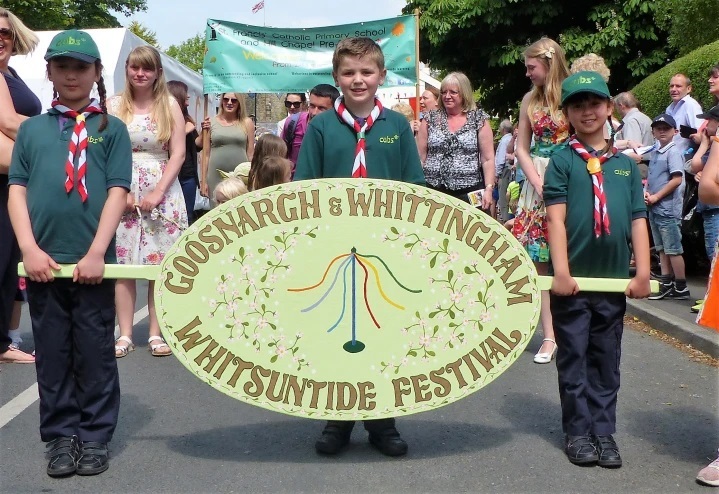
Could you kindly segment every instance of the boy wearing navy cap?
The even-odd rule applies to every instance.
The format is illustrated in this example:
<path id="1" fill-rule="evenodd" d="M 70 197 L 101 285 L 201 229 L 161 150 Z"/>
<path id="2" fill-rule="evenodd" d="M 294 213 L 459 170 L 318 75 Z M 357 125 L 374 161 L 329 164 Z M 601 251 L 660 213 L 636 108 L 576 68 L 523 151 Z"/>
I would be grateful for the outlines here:
<path id="1" fill-rule="evenodd" d="M 649 209 L 649 221 L 655 248 L 660 257 L 661 273 L 659 293 L 649 296 L 650 300 L 673 299 L 688 299 L 690 295 L 686 282 L 682 243 L 681 224 L 684 189 L 684 160 L 680 150 L 673 139 L 677 132 L 675 119 L 669 114 L 663 113 L 654 118 L 652 125 L 652 133 L 659 144 L 659 149 L 655 152 L 649 164 L 646 190 L 643 196 Z"/>
<path id="2" fill-rule="evenodd" d="M 547 212 L 551 261 L 550 268 L 553 279 L 550 297 L 552 318 L 558 347 L 557 364 L 565 452 L 570 462 L 583 465 L 597 464 L 602 467 L 617 468 L 623 463 L 612 434 L 616 431 L 616 405 L 620 381 L 619 367 L 626 297 L 643 298 L 649 294 L 649 250 L 640 172 L 634 161 L 616 151 L 611 140 L 604 140 L 604 127 L 614 111 L 607 85 L 598 73 L 584 71 L 570 76 L 562 83 L 562 108 L 574 132 L 568 146 L 554 153 L 546 170 L 543 195 Z M 628 278 L 632 249 L 636 260 L 636 276 L 629 282 L 625 293 L 580 292 L 574 277 L 613 278 Z"/>

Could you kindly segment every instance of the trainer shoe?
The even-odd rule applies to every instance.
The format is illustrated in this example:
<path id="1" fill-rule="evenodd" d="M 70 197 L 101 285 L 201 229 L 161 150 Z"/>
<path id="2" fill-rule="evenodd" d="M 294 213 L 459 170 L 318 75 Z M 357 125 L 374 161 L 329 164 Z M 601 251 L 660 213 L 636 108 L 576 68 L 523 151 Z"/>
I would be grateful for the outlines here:
<path id="1" fill-rule="evenodd" d="M 717 487 L 719 486 L 719 457 L 716 459 L 698 473 L 696 480 L 700 483 L 705 485 Z"/>
<path id="2" fill-rule="evenodd" d="M 678 300 L 685 300 L 689 299 L 690 295 L 690 291 L 687 285 L 680 289 L 676 287 L 676 282 L 673 288 L 673 292 L 670 296 L 670 298 Z"/>
<path id="3" fill-rule="evenodd" d="M 612 435 L 608 435 L 606 436 L 594 436 L 594 441 L 598 454 L 598 465 L 607 468 L 618 468 L 622 466 L 622 461 L 618 447 Z"/>
<path id="4" fill-rule="evenodd" d="M 76 473 L 79 475 L 95 475 L 103 472 L 107 470 L 109 466 L 108 450 L 107 443 L 83 441 L 80 444 Z"/>
<path id="5" fill-rule="evenodd" d="M 565 438 L 565 452 L 570 462 L 577 465 L 589 465 L 597 462 L 599 458 L 595 443 L 593 442 L 591 437 L 587 435 L 579 436 L 571 436 L 567 435 Z"/>
<path id="6" fill-rule="evenodd" d="M 61 477 L 70 475 L 76 472 L 78 452 L 77 436 L 59 437 L 47 443 L 46 448 L 46 455 L 49 460 L 47 468 L 47 474 L 52 477 Z"/>
<path id="7" fill-rule="evenodd" d="M 667 298 L 674 298 L 672 297 L 674 290 L 674 283 L 670 283 L 666 284 L 661 282 L 659 285 L 659 292 L 651 295 L 647 298 L 650 300 L 661 300 Z"/>

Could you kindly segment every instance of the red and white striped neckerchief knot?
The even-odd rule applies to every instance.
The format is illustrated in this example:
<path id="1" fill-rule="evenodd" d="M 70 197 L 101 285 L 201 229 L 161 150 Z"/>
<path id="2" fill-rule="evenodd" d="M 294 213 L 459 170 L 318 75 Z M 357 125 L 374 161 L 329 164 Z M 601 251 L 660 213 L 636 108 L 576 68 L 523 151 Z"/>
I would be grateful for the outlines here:
<path id="1" fill-rule="evenodd" d="M 603 234 L 610 235 L 610 221 L 607 209 L 607 201 L 605 192 L 603 186 L 603 174 L 601 168 L 606 161 L 617 153 L 617 149 L 614 147 L 600 157 L 593 157 L 578 140 L 576 135 L 571 135 L 569 142 L 570 147 L 588 164 L 587 169 L 591 176 L 592 180 L 594 196 L 594 231 L 596 238 Z M 596 162 L 590 162 L 590 160 L 596 160 Z"/>
<path id="2" fill-rule="evenodd" d="M 352 174 L 353 178 L 367 178 L 366 157 L 366 141 L 365 136 L 381 113 L 383 107 L 379 99 L 375 98 L 375 105 L 370 114 L 362 125 L 354 118 L 344 104 L 344 97 L 342 96 L 335 101 L 335 109 L 340 118 L 355 131 L 357 139 Z"/>
<path id="3" fill-rule="evenodd" d="M 75 158 L 78 157 L 77 174 L 77 189 L 82 201 L 86 202 L 88 194 L 86 186 L 86 178 L 87 164 L 86 151 L 88 144 L 88 138 L 85 121 L 88 116 L 94 113 L 104 113 L 97 100 L 93 99 L 81 114 L 63 105 L 57 99 L 51 103 L 52 107 L 66 117 L 75 120 L 75 124 L 68 148 L 68 157 L 65 164 L 66 175 L 65 184 L 65 189 L 68 194 L 73 190 L 75 179 Z"/>

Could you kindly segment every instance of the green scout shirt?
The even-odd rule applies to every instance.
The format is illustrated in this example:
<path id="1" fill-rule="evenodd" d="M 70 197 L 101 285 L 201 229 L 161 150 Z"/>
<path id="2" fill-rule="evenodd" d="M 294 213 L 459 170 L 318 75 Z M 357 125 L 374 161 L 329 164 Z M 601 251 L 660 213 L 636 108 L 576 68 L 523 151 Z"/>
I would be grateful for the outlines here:
<path id="1" fill-rule="evenodd" d="M 545 206 L 566 203 L 565 227 L 567 234 L 567 248 L 570 274 L 575 277 L 624 278 L 629 277 L 630 248 L 633 220 L 646 217 L 647 209 L 643 199 L 643 192 L 640 172 L 635 162 L 623 154 L 617 154 L 603 164 L 603 185 L 607 201 L 607 210 L 610 222 L 610 235 L 601 235 L 597 238 L 594 233 L 594 197 L 592 181 L 584 160 L 570 148 L 566 147 L 552 154 L 544 179 L 543 194 Z"/>
<path id="2" fill-rule="evenodd" d="M 334 110 L 321 113 L 311 120 L 303 139 L 296 167 L 294 179 L 299 180 L 319 178 L 346 178 L 352 176 L 357 140 L 355 131 L 342 121 Z M 387 179 L 425 185 L 425 180 L 414 136 L 405 117 L 398 113 L 388 109 L 383 109 L 378 118 L 366 134 L 366 164 L 368 178 Z"/>
<path id="3" fill-rule="evenodd" d="M 87 116 L 86 125 L 88 136 L 86 175 L 87 201 L 83 203 L 77 189 L 77 181 L 75 176 L 75 186 L 69 194 L 65 190 L 65 165 L 75 120 L 63 118 L 58 111 L 51 109 L 47 113 L 30 118 L 20 125 L 13 152 L 9 175 L 9 184 L 25 186 L 29 215 L 34 237 L 39 247 L 59 263 L 76 263 L 85 256 L 96 234 L 102 210 L 111 187 L 130 189 L 132 173 L 132 147 L 127 129 L 124 123 L 116 117 L 108 116 L 108 126 L 101 132 L 97 132 L 102 119 L 100 113 Z M 105 255 L 105 263 L 116 263 L 115 242 L 113 238 Z M 77 174 L 77 157 L 75 166 Z"/>

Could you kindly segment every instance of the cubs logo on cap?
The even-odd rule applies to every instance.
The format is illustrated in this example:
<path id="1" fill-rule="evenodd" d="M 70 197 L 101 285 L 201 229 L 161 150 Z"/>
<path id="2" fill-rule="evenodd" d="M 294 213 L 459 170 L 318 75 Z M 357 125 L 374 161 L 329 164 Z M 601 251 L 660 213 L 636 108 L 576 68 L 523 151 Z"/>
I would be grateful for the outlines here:
<path id="1" fill-rule="evenodd" d="M 44 58 L 47 61 L 53 58 L 60 57 L 66 57 L 73 58 L 88 63 L 93 63 L 100 58 L 99 50 L 95 42 L 89 34 L 83 31 L 75 30 L 67 30 L 61 32 L 54 36 L 49 45 Z"/>

